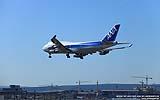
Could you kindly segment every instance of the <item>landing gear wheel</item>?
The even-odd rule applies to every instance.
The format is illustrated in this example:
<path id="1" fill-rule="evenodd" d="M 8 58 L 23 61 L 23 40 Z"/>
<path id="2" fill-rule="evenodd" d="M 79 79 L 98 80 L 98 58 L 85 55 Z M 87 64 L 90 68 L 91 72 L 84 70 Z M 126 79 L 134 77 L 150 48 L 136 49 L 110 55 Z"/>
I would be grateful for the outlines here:
<path id="1" fill-rule="evenodd" d="M 51 54 L 49 54 L 49 58 L 52 58 Z"/>
<path id="2" fill-rule="evenodd" d="M 67 58 L 70 58 L 69 54 L 66 54 Z"/>
<path id="3" fill-rule="evenodd" d="M 49 58 L 52 58 L 51 54 L 50 56 L 49 54 Z"/>
<path id="4" fill-rule="evenodd" d="M 83 59 L 83 56 L 80 56 L 80 59 Z"/>

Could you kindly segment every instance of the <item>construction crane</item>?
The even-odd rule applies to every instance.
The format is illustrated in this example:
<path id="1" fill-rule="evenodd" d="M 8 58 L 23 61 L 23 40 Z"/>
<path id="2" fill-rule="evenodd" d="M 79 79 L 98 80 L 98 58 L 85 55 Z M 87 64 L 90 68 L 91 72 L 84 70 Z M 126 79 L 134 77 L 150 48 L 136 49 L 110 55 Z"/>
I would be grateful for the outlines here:
<path id="1" fill-rule="evenodd" d="M 146 85 L 148 85 L 148 80 L 153 78 L 151 76 L 150 78 L 147 74 L 146 76 L 131 76 L 134 78 L 144 78 L 146 81 Z"/>
<path id="2" fill-rule="evenodd" d="M 138 82 L 142 83 L 141 84 L 141 88 L 144 89 L 144 81 L 143 80 Z"/>
<path id="3" fill-rule="evenodd" d="M 98 94 L 99 90 L 99 86 L 98 88 L 99 83 L 97 79 L 96 84 L 96 91 Z"/>
<path id="4" fill-rule="evenodd" d="M 89 83 L 91 81 L 80 81 L 80 80 L 77 82 L 75 83 L 78 83 L 78 92 L 80 92 L 80 87 L 81 83 Z"/>

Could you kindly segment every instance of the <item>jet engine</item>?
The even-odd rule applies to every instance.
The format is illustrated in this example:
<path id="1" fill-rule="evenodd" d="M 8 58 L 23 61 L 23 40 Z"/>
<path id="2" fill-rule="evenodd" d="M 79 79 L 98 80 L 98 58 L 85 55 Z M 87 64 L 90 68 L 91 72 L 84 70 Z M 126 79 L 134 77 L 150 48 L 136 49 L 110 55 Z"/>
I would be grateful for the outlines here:
<path id="1" fill-rule="evenodd" d="M 104 50 L 106 51 L 101 51 L 100 50 L 99 55 L 105 55 L 109 53 L 109 50 Z"/>
<path id="2" fill-rule="evenodd" d="M 77 55 L 73 55 L 73 57 L 83 59 L 83 56 Z"/>

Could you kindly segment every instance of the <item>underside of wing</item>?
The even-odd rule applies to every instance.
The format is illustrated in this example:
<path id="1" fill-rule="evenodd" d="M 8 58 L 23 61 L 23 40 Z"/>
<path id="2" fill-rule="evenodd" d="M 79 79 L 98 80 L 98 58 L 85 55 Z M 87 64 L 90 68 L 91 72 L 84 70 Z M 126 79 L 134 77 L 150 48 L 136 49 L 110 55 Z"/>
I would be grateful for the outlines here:
<path id="1" fill-rule="evenodd" d="M 76 54 L 73 56 L 81 59 L 83 59 L 83 57 L 88 55 L 91 54 L 91 56 L 94 52 L 95 54 L 97 50 L 89 49 L 79 49 L 78 51 L 74 52 Z"/>

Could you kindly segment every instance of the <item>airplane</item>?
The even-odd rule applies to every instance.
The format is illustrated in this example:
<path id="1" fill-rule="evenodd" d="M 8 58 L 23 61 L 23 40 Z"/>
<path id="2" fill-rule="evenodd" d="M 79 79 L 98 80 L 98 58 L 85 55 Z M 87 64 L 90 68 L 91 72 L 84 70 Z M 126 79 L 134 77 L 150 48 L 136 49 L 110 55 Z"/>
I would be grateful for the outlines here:
<path id="1" fill-rule="evenodd" d="M 121 49 L 129 48 L 133 45 L 130 43 L 122 43 L 115 41 L 120 27 L 120 24 L 117 24 L 113 26 L 111 30 L 102 40 L 94 42 L 73 42 L 59 41 L 56 37 L 56 35 L 54 35 L 52 39 L 45 45 L 44 45 L 42 49 L 49 54 L 49 58 L 53 57 L 50 55 L 53 54 L 65 54 L 67 58 L 70 58 L 70 54 L 73 54 L 73 58 L 74 57 L 78 58 L 83 59 L 86 55 L 95 53 L 99 52 L 99 55 L 105 55 L 109 53 L 109 52 L 114 50 Z M 127 46 L 111 48 L 112 47 L 117 45 L 121 45 L 123 44 L 127 44 Z"/>

